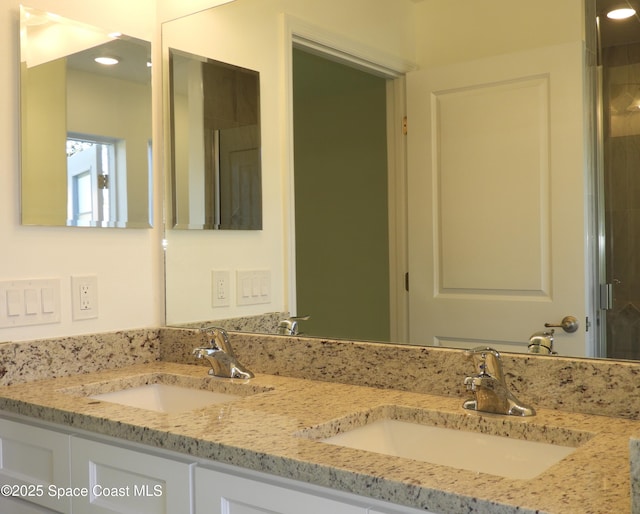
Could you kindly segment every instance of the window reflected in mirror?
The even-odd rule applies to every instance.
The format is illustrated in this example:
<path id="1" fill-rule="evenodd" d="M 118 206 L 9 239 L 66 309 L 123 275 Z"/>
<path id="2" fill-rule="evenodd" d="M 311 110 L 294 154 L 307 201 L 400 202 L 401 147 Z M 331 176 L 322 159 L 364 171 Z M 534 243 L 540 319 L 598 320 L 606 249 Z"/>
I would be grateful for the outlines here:
<path id="1" fill-rule="evenodd" d="M 262 230 L 262 187 L 261 183 L 259 74 L 258 72 L 169 48 L 171 143 L 172 212 L 172 228 L 185 229 Z"/>
<path id="2" fill-rule="evenodd" d="M 20 34 L 21 74 L 21 210 L 23 225 L 150 228 L 152 222 L 151 115 L 151 43 L 64 18 L 54 14 L 21 6 Z M 111 57 L 110 65 L 98 63 L 100 57 Z"/>
<path id="3" fill-rule="evenodd" d="M 123 188 L 114 186 L 117 182 L 118 171 L 116 153 L 122 153 L 126 151 L 122 142 L 76 136 L 67 138 L 67 182 L 68 186 L 67 207 L 67 217 L 69 225 L 78 226 L 88 225 L 93 221 L 101 223 L 109 221 L 112 217 L 112 213 L 117 211 L 118 197 Z"/>

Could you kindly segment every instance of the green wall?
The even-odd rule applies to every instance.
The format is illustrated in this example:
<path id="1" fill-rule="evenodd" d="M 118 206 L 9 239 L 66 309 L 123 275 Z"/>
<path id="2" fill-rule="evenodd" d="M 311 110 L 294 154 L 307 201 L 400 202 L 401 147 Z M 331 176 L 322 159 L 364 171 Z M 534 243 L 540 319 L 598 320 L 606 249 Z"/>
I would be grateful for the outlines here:
<path id="1" fill-rule="evenodd" d="M 300 329 L 303 334 L 358 339 L 389 341 L 389 260 L 387 179 L 386 80 L 349 67 L 294 49 L 294 126 L 297 296 L 298 315 L 310 314 L 313 319 L 300 323 Z"/>

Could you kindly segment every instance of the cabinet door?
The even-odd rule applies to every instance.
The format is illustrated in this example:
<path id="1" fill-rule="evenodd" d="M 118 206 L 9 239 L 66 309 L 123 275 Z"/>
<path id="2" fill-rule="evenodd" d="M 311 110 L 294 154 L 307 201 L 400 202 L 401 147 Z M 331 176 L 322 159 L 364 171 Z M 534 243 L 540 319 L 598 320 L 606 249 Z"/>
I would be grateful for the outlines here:
<path id="1" fill-rule="evenodd" d="M 71 473 L 73 486 L 82 490 L 72 498 L 73 514 L 89 513 L 94 514 L 105 513 L 188 514 L 192 512 L 191 505 L 192 464 L 98 442 L 74 437 L 71 442 Z"/>
<path id="2" fill-rule="evenodd" d="M 195 514 L 328 514 L 366 514 L 365 508 L 335 500 L 285 487 L 240 477 L 202 468 L 196 468 L 195 491 Z"/>
<path id="3" fill-rule="evenodd" d="M 70 484 L 69 453 L 69 435 L 0 418 L 0 484 L 12 487 L 12 495 L 29 503 L 40 505 L 59 512 L 70 512 L 70 498 L 60 496 L 54 493 L 60 488 L 67 488 Z M 2 512 L 28 512 L 29 507 L 21 502 L 7 502 L 11 507 L 6 508 L 2 505 Z"/>
<path id="4" fill-rule="evenodd" d="M 0 497 L 0 512 L 3 514 L 58 514 L 59 511 L 55 511 L 17 498 L 11 497 Z M 63 513 L 69 512 L 68 510 Z"/>

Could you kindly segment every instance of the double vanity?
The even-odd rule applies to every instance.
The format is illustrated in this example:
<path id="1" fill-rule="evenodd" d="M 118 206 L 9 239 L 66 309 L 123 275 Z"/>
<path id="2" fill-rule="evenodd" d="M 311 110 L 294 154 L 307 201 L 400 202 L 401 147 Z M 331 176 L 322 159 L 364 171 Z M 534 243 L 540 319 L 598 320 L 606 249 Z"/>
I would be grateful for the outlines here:
<path id="1" fill-rule="evenodd" d="M 42 496 L 22 499 L 62 512 L 94 512 L 101 506 L 120 513 L 132 508 L 148 512 L 251 512 L 314 513 L 328 512 L 392 514 L 425 512 L 438 513 L 572 513 L 637 512 L 640 506 L 632 503 L 633 477 L 640 455 L 633 437 L 640 434 L 634 378 L 640 371 L 638 364 L 522 355 L 503 355 L 505 377 L 517 397 L 536 407 L 534 416 L 519 416 L 485 413 L 462 408 L 468 396 L 463 380 L 474 370 L 463 351 L 232 333 L 231 337 L 238 359 L 256 374 L 250 379 L 213 378 L 192 354 L 203 338 L 193 330 L 162 329 L 124 357 L 120 354 L 82 372 L 35 366 L 31 373 L 24 371 L 29 361 L 20 354 L 39 348 L 39 359 L 59 350 L 77 354 L 78 348 L 97 344 L 98 360 L 109 347 L 99 336 L 74 346 L 63 340 L 0 345 L 0 351 L 11 355 L 20 375 L 5 374 L 0 392 L 0 436 L 3 450 L 2 483 L 21 485 L 41 484 Z M 49 469 L 53 474 L 28 478 L 30 470 Z M 102 338 L 129 339 L 134 347 L 136 338 L 113 333 Z M 64 486 L 81 488 L 50 496 Z M 597 397 L 591 387 L 608 384 Z M 29 459 L 10 459 L 19 450 Z"/>

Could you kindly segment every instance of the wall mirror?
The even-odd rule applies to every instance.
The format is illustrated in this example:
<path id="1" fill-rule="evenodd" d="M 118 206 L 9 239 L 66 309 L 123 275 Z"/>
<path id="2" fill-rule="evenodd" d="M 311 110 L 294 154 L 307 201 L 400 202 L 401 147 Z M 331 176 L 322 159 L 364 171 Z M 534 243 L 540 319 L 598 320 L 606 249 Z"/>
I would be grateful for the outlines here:
<path id="1" fill-rule="evenodd" d="M 21 6 L 20 29 L 21 79 L 21 219 L 23 225 L 88 227 L 149 228 L 152 222 L 151 157 L 151 50 L 149 42 L 81 23 L 47 12 Z"/>
<path id="2" fill-rule="evenodd" d="M 244 41 L 248 44 L 255 40 L 261 47 L 269 50 L 273 55 L 264 59 L 265 67 L 260 70 L 264 89 L 269 89 L 273 76 L 267 74 L 276 74 L 275 82 L 280 86 L 289 78 L 282 71 L 283 62 L 287 67 L 294 58 L 291 54 L 291 48 L 284 48 L 280 29 L 284 26 L 287 31 L 287 22 L 280 16 L 283 10 L 293 18 L 302 19 L 309 25 L 330 27 L 336 33 L 355 38 L 365 33 L 368 22 L 368 17 L 359 17 L 362 23 L 355 27 L 345 27 L 332 15 L 337 7 L 332 4 L 321 7 L 313 6 L 313 2 L 283 0 L 279 2 L 244 0 L 237 0 L 226 6 L 188 16 L 178 21 L 171 21 L 164 24 L 162 29 L 173 32 L 182 31 L 185 37 L 198 33 L 205 27 L 212 26 L 214 18 L 220 21 L 222 29 L 220 33 L 221 37 L 233 38 L 233 34 L 245 33 Z M 201 259 L 202 269 L 198 280 L 192 272 L 197 267 L 185 265 L 188 254 L 192 254 L 204 245 L 204 240 L 186 239 L 169 233 L 167 238 L 169 242 L 167 266 L 167 324 L 191 323 L 200 320 L 219 320 L 241 316 L 238 310 L 221 310 L 211 309 L 211 283 L 210 278 L 211 260 Z M 405 23 L 407 27 L 411 26 L 411 9 L 434 9 L 433 23 L 421 32 L 438 31 L 456 33 L 455 26 L 448 26 L 456 19 L 456 25 L 459 21 L 456 16 L 442 16 L 449 8 L 446 1 L 414 2 L 396 2 L 397 13 L 386 17 L 398 24 Z M 614 332 L 624 341 L 635 341 L 634 332 L 639 323 L 636 313 L 640 313 L 640 309 L 634 307 L 632 301 L 622 296 L 626 289 L 634 290 L 632 277 L 622 280 L 612 276 L 612 282 L 621 281 L 625 287 L 619 288 L 612 301 L 617 310 L 618 325 L 613 324 L 615 320 L 606 323 L 610 332 Z M 567 8 L 561 27 L 557 32 L 571 32 L 571 41 L 584 45 L 585 9 L 594 9 L 592 13 L 595 20 L 596 7 L 600 16 L 604 16 L 605 6 L 591 2 L 576 0 L 562 5 Z M 286 206 L 293 204 L 288 195 L 296 196 L 298 184 L 296 180 L 296 188 L 285 189 L 284 194 L 270 196 L 265 194 L 263 207 L 265 211 L 277 204 L 280 209 L 277 213 L 280 217 L 274 221 L 280 230 L 295 232 L 291 225 L 297 225 L 296 212 Z M 410 55 L 411 51 L 402 53 L 400 33 L 417 38 L 424 36 L 401 30 L 396 26 L 384 24 L 373 24 L 377 29 L 369 28 L 369 35 L 375 31 L 377 41 L 372 38 L 367 43 L 375 46 L 377 42 L 391 53 L 398 55 Z M 517 319 L 522 328 L 520 335 L 526 352 L 526 339 L 533 331 L 544 329 L 544 322 L 559 323 L 563 315 L 574 314 L 570 310 L 534 320 L 511 315 L 510 305 L 522 304 L 521 298 L 514 295 L 512 303 L 506 304 L 506 309 L 501 311 L 505 317 Z M 216 255 L 216 262 L 222 262 L 222 266 L 233 270 L 233 257 L 243 262 L 243 267 L 248 253 L 243 246 L 244 240 L 225 240 L 221 255 L 211 250 L 208 255 Z M 308 312 L 296 306 L 295 290 L 293 294 L 284 292 L 280 301 L 276 301 L 260 310 L 247 311 L 247 315 L 293 310 L 293 314 L 314 316 L 315 312 Z M 638 68 L 638 62 L 619 62 L 616 70 L 605 76 L 605 84 L 613 77 L 626 83 L 631 83 Z M 274 183 L 281 187 L 282 177 L 298 158 L 296 154 L 289 162 L 285 159 L 276 163 L 284 170 L 277 176 L 263 177 L 263 187 L 275 189 Z M 465 51 L 459 47 L 470 42 L 460 43 L 456 40 L 451 42 L 450 47 L 439 46 L 437 52 L 434 48 L 434 66 L 442 65 L 436 54 L 454 56 Z M 480 3 L 474 2 L 465 2 L 470 11 L 478 10 L 497 13 L 497 5 L 506 3 L 499 0 L 485 0 Z M 263 104 L 275 103 L 280 113 L 287 112 L 287 106 L 277 102 L 283 102 L 280 89 L 270 89 L 268 95 L 263 92 L 262 100 Z M 627 109 L 624 114 L 610 111 L 607 115 L 612 122 L 625 122 L 637 123 L 637 113 Z M 540 24 L 546 23 L 546 17 L 543 6 L 530 5 L 521 9 L 527 10 L 523 18 L 530 19 L 536 16 Z M 625 353 L 624 348 L 613 351 L 608 348 L 596 356 L 630 359 L 639 359 L 640 355 L 635 355 L 631 352 Z M 274 266 L 281 265 L 285 271 L 285 277 L 296 264 L 292 254 L 277 255 Z M 541 33 L 538 46 L 543 47 L 550 46 L 558 43 L 533 23 L 530 26 L 538 28 L 526 37 L 534 38 L 536 33 Z M 327 200 L 322 207 L 317 210 L 316 227 L 321 227 L 327 218 L 325 213 L 333 208 L 333 204 Z M 504 331 L 500 324 L 492 324 L 483 319 L 469 324 L 479 328 L 492 326 L 495 330 L 497 341 Z M 203 282 L 207 293 L 195 294 L 189 300 L 186 295 L 179 296 L 176 292 L 180 283 L 193 294 Z M 556 329 L 558 339 L 573 337 L 575 341 L 584 336 L 585 324 L 583 314 L 580 320 L 581 332 L 578 336 L 564 335 L 561 329 Z M 281 131 L 291 120 L 281 120 L 276 118 L 269 119 L 269 126 Z M 382 0 L 376 3 L 377 10 L 370 15 L 372 20 L 391 4 Z M 288 141 L 279 140 L 267 146 L 263 140 L 263 152 L 267 152 L 274 147 L 280 149 L 279 144 L 288 145 Z M 611 177 L 607 179 L 610 188 L 619 191 L 630 189 L 616 186 L 619 182 Z M 626 134 L 625 138 L 618 138 L 610 144 L 620 144 L 634 141 L 630 134 Z M 315 146 L 320 146 L 328 139 L 321 131 L 314 141 Z M 511 52 L 511 47 L 507 48 L 497 47 L 491 55 L 487 50 L 486 56 Z M 587 234 L 582 230 L 577 231 L 577 245 L 583 245 Z M 367 304 L 366 289 L 365 299 L 361 301 L 349 296 L 348 300 L 355 309 L 359 303 Z M 374 339 L 385 340 L 385 337 L 373 338 L 349 334 L 341 337 L 355 339 Z M 348 185 L 350 195 L 362 195 L 364 190 L 359 190 L 356 186 Z M 341 9 L 358 8 L 358 0 L 340 5 Z M 358 273 L 363 266 L 350 265 L 345 267 L 352 273 Z M 312 335 L 341 338 L 340 334 L 330 333 L 316 333 Z M 582 288 L 577 294 L 583 299 L 592 293 Z M 637 19 L 633 18 L 630 23 L 635 23 L 636 40 L 630 44 L 638 44 Z M 587 356 L 584 352 L 560 352 L 565 355 Z M 628 237 L 617 246 L 622 251 L 630 240 Z M 611 222 L 622 219 L 612 212 L 608 215 Z M 315 56 L 327 48 L 316 49 L 306 52 Z M 590 334 L 597 329 L 597 323 L 591 318 Z M 284 276 L 281 284 L 277 283 L 284 291 L 288 286 Z M 553 218 L 566 217 L 570 214 L 568 209 Z M 475 290 L 467 289 L 460 296 L 475 294 Z M 508 22 L 496 18 L 495 22 L 504 27 Z M 554 205 L 566 206 L 565 199 L 559 200 Z M 304 322 L 300 322 L 301 333 L 307 332 Z M 294 109 L 293 124 L 300 124 Z M 195 43 L 189 51 L 200 53 Z M 625 151 L 611 154 L 618 156 L 631 154 Z M 389 337 L 392 341 L 407 342 L 401 338 Z M 298 50 L 310 50 L 306 45 L 300 44 Z M 386 229 L 393 234 L 395 226 L 389 225 Z M 342 248 L 334 247 L 332 252 L 339 254 Z M 335 42 L 328 38 L 323 42 L 329 45 Z M 190 308 L 185 308 L 186 301 L 192 301 Z M 431 197 L 425 197 L 423 203 L 428 204 Z M 632 262 L 629 258 L 619 258 L 627 263 Z M 315 82 L 321 82 L 321 76 L 317 75 Z M 487 48 L 494 41 L 486 40 Z M 626 52 L 626 56 L 637 55 L 632 52 Z M 196 316 L 190 318 L 188 314 L 197 312 Z M 618 163 L 618 167 L 625 168 L 626 164 Z M 345 312 L 348 317 L 352 313 L 346 308 Z M 616 336 L 616 334 L 606 334 L 607 338 Z M 493 342 L 494 338 L 487 338 L 486 342 Z M 538 303 L 545 304 L 546 300 L 541 299 Z M 201 309 L 202 305 L 207 305 L 209 309 Z M 292 151 L 293 141 L 287 150 Z M 220 48 L 220 44 L 210 46 L 211 47 Z M 547 2 L 547 8 L 554 2 Z M 385 30 L 380 30 L 380 26 L 385 26 Z M 612 91 L 620 88 L 610 87 Z M 451 340 L 452 345 L 455 346 L 455 340 Z M 235 49 L 242 45 L 233 45 Z M 587 201 L 594 201 L 591 196 Z M 277 35 L 270 39 L 272 33 Z M 411 131 L 412 124 L 410 120 L 409 125 Z M 464 253 L 456 253 L 465 257 Z M 332 61 L 337 60 L 334 55 Z M 182 310 L 178 310 L 178 303 Z M 310 60 L 305 56 L 305 61 Z"/>
<path id="3" fill-rule="evenodd" d="M 179 229 L 257 230 L 262 229 L 262 199 L 260 145 L 260 81 L 258 72 L 170 48 L 169 52 L 171 152 L 172 227 Z"/>

